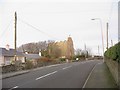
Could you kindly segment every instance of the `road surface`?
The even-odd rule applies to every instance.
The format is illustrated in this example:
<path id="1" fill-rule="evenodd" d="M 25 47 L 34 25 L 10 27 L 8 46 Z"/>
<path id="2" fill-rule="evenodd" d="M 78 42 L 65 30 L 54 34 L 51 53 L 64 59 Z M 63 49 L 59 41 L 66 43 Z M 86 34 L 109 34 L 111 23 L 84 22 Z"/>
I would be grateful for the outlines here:
<path id="1" fill-rule="evenodd" d="M 100 63 L 101 61 L 102 63 L 102 60 L 98 61 L 99 60 L 93 61 L 95 60 L 89 60 L 91 61 L 74 62 L 70 63 L 66 63 L 58 65 L 46 67 L 35 70 L 33 70 L 28 73 L 20 75 L 17 76 L 4 79 L 3 78 L 2 84 L 3 88 L 15 89 L 16 88 L 83 88 L 84 85 L 86 81 L 88 76 L 96 64 Z"/>

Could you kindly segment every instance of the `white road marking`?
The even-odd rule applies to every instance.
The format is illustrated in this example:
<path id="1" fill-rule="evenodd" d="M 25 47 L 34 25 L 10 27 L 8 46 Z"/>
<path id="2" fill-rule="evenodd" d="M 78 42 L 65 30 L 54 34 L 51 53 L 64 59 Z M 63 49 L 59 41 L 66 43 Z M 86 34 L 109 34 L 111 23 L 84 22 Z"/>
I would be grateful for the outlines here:
<path id="1" fill-rule="evenodd" d="M 61 68 L 64 70 L 69 68 L 73 66 L 67 66 L 69 67 Z"/>
<path id="2" fill-rule="evenodd" d="M 55 71 L 50 73 L 37 78 L 35 79 L 38 80 L 45 77 L 53 74 L 57 72 L 58 71 Z"/>
<path id="3" fill-rule="evenodd" d="M 57 66 L 62 65 L 60 64 L 54 64 L 56 65 L 52 65 L 40 67 L 32 70 L 33 71 L 34 71 L 46 68 Z"/>
<path id="4" fill-rule="evenodd" d="M 96 64 L 91 71 L 88 76 L 82 88 L 86 88 L 85 87 L 91 75 L 97 64 Z"/>
<path id="5" fill-rule="evenodd" d="M 8 90 L 11 90 L 19 87 L 20 86 L 16 86 L 10 89 Z"/>
<path id="6" fill-rule="evenodd" d="M 46 66 L 47 67 L 52 67 L 61 65 L 62 64 L 58 64 L 54 65 Z"/>

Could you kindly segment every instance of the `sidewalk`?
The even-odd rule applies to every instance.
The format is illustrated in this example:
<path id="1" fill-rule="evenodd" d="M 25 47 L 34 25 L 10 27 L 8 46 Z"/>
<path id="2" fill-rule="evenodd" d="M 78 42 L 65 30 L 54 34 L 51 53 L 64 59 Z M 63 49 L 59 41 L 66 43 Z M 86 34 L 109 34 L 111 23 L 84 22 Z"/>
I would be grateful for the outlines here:
<path id="1" fill-rule="evenodd" d="M 15 76 L 23 74 L 30 72 L 30 70 L 24 70 L 20 71 L 14 72 L 3 74 L 0 76 L 0 79 L 3 79 Z"/>
<path id="2" fill-rule="evenodd" d="M 85 86 L 85 88 L 117 88 L 117 86 L 114 79 L 113 79 L 112 75 L 109 70 L 106 64 L 104 63 L 100 63 L 96 65 L 88 80 Z"/>

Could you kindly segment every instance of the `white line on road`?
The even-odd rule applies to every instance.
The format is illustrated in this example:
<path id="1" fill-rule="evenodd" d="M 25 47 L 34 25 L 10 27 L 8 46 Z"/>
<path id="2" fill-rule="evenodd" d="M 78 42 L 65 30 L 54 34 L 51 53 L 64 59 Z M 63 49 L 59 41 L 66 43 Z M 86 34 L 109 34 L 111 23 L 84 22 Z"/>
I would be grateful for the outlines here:
<path id="1" fill-rule="evenodd" d="M 52 67 L 62 65 L 60 64 L 54 64 L 56 65 L 52 65 L 40 67 L 32 70 L 30 71 L 35 71 L 41 69 Z"/>
<path id="2" fill-rule="evenodd" d="M 86 88 L 85 87 L 91 75 L 97 64 L 96 64 L 91 71 L 88 76 L 82 88 Z"/>
<path id="3" fill-rule="evenodd" d="M 20 86 L 16 86 L 10 89 L 8 90 L 11 90 L 19 87 Z"/>
<path id="4" fill-rule="evenodd" d="M 45 77 L 53 74 L 57 72 L 58 71 L 55 71 L 50 73 L 37 78 L 35 79 L 38 80 Z"/>
<path id="5" fill-rule="evenodd" d="M 61 68 L 64 70 L 69 68 L 73 66 L 67 66 L 69 67 Z"/>
<path id="6" fill-rule="evenodd" d="M 62 65 L 60 64 L 54 64 L 56 65 L 45 66 L 48 67 L 52 67 Z"/>

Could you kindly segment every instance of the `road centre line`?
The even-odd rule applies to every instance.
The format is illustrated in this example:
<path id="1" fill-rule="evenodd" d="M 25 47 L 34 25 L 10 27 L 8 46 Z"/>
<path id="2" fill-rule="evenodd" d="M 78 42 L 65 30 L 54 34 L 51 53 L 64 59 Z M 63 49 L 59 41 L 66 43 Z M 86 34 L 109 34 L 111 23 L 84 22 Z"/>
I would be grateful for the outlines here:
<path id="1" fill-rule="evenodd" d="M 39 77 L 34 80 L 39 80 L 40 79 L 48 76 L 56 73 L 57 72 L 59 71 L 55 71 L 50 73 L 49 73 L 40 77 Z M 10 89 L 8 90 L 11 90 L 19 87 L 20 86 L 16 86 Z"/>
<path id="2" fill-rule="evenodd" d="M 62 64 L 58 64 L 54 65 L 46 66 L 47 67 L 52 67 L 61 65 Z"/>
<path id="3" fill-rule="evenodd" d="M 52 65 L 40 67 L 32 70 L 30 71 L 34 71 L 46 68 L 57 66 L 62 65 L 60 64 L 54 64 L 56 65 Z"/>
<path id="4" fill-rule="evenodd" d="M 48 76 L 56 73 L 58 71 L 54 71 L 54 72 L 49 73 L 40 77 L 36 78 L 36 80 L 39 80 L 40 79 Z"/>
<path id="5" fill-rule="evenodd" d="M 73 66 L 69 66 L 67 67 L 61 68 L 64 70 L 69 68 Z"/>

